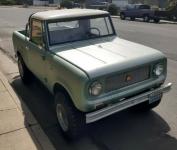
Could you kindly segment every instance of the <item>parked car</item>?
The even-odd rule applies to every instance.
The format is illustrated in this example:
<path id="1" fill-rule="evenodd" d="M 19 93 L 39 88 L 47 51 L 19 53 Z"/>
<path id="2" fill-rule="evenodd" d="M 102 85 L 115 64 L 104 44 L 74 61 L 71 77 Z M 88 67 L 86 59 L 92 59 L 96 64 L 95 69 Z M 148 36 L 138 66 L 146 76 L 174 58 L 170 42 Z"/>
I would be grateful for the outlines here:
<path id="1" fill-rule="evenodd" d="M 16 31 L 13 34 L 13 43 L 15 52 L 18 59 L 18 67 L 21 78 L 24 84 L 30 84 L 33 73 L 39 79 L 54 96 L 53 102 L 55 103 L 56 116 L 59 124 L 63 132 L 67 135 L 73 137 L 77 135 L 84 129 L 85 125 L 96 121 L 128 108 L 133 107 L 143 111 L 147 111 L 157 106 L 160 102 L 164 93 L 170 90 L 172 83 L 163 84 L 166 78 L 167 70 L 167 58 L 160 52 L 154 49 L 135 43 L 117 37 L 111 18 L 108 12 L 99 10 L 80 9 L 53 10 L 35 13 L 29 17 L 29 22 L 27 23 L 26 30 Z"/>
<path id="2" fill-rule="evenodd" d="M 125 21 L 126 17 L 130 17 L 130 18 L 132 21 L 136 19 L 137 18 L 143 18 L 144 23 L 145 22 L 149 22 L 152 18 L 152 20 L 157 23 L 160 21 L 160 16 L 157 15 L 157 12 L 159 11 L 151 10 L 151 7 L 148 5 L 138 4 L 134 4 L 136 5 L 128 5 L 124 10 L 120 11 L 120 17 L 123 21 L 124 19 Z"/>
<path id="3" fill-rule="evenodd" d="M 168 8 L 170 9 L 164 10 L 160 10 L 155 12 L 156 16 L 157 16 L 162 19 L 167 20 L 176 21 L 177 19 L 177 6 L 173 6 L 173 7 Z"/>

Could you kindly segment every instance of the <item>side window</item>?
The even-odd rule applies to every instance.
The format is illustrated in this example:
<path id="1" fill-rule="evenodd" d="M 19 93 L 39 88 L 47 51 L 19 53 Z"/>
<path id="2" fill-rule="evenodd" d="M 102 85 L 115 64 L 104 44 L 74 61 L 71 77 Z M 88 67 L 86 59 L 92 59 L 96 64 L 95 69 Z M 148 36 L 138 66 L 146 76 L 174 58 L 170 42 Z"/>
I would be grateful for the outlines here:
<path id="1" fill-rule="evenodd" d="M 150 9 L 150 6 L 146 5 L 142 5 L 141 4 L 140 9 Z"/>
<path id="2" fill-rule="evenodd" d="M 31 37 L 31 41 L 40 46 L 43 46 L 43 39 L 42 34 L 43 36 L 42 31 L 42 23 L 41 22 L 36 20 L 32 20 L 32 26 Z"/>

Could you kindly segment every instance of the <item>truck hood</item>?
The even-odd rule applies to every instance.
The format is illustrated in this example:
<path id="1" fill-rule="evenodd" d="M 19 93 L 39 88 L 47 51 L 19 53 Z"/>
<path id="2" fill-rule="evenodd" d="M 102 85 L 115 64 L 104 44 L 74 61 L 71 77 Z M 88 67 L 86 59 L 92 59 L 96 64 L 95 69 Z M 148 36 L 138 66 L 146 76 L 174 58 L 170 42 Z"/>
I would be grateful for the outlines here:
<path id="1" fill-rule="evenodd" d="M 161 59 L 165 57 L 162 53 L 154 49 L 138 44 L 113 36 L 114 37 L 109 37 L 91 40 L 76 42 L 75 42 L 68 44 L 52 47 L 51 49 L 54 53 L 60 57 L 61 57 L 73 64 L 79 68 L 85 71 L 90 78 L 96 78 L 96 77 L 126 69 L 130 68 L 144 64 L 150 63 L 159 59 Z"/>

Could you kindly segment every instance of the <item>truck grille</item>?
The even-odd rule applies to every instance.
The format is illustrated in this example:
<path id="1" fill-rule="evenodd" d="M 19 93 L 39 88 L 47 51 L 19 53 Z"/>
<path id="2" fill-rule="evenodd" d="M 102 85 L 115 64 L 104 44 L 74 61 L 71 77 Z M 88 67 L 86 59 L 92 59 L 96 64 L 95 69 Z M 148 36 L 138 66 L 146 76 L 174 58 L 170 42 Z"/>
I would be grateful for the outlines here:
<path id="1" fill-rule="evenodd" d="M 138 68 L 129 72 L 125 72 L 120 74 L 111 76 L 106 78 L 105 83 L 105 92 L 107 92 L 122 88 L 139 82 L 146 80 L 149 78 L 150 67 L 149 66 L 145 66 L 145 67 Z"/>

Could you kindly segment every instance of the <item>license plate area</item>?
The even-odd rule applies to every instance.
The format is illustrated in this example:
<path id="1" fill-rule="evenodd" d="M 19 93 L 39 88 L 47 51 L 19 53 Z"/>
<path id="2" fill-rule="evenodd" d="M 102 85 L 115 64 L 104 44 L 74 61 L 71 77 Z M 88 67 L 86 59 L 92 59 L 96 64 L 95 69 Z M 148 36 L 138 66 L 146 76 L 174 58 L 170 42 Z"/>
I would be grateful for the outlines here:
<path id="1" fill-rule="evenodd" d="M 149 96 L 149 104 L 151 104 L 161 99 L 162 97 L 162 92 L 153 92 L 155 93 L 151 93 Z"/>

